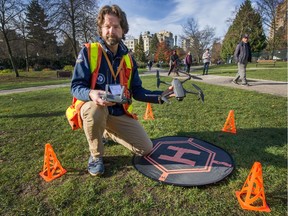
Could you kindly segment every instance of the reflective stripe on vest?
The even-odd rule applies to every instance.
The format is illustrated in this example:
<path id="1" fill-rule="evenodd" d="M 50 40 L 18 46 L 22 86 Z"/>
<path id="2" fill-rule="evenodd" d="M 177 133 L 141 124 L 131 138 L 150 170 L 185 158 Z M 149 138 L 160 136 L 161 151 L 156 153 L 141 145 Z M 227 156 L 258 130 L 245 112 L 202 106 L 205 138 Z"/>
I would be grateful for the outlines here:
<path id="1" fill-rule="evenodd" d="M 90 71 L 92 75 L 91 82 L 91 86 L 90 84 L 91 89 L 93 89 L 95 88 L 98 76 L 98 72 L 100 67 L 102 56 L 102 48 L 100 44 L 101 43 L 90 43 L 92 44 L 86 43 L 85 45 L 88 51 L 88 56 L 90 67 Z"/>
<path id="2" fill-rule="evenodd" d="M 131 70 L 132 72 L 132 61 L 131 56 L 130 56 L 127 54 L 122 57 L 124 57 L 125 65 L 126 63 L 126 68 Z M 128 83 L 128 89 L 130 89 L 131 85 L 132 73 L 131 71 L 129 76 Z"/>

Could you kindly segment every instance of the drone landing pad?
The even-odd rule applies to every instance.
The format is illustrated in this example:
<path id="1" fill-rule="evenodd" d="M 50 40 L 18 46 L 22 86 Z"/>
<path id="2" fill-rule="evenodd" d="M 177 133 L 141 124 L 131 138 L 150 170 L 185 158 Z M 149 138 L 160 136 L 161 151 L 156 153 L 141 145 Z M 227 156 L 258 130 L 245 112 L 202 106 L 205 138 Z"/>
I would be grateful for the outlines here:
<path id="1" fill-rule="evenodd" d="M 233 171 L 234 165 L 232 157 L 221 148 L 202 140 L 186 137 L 163 137 L 158 139 L 153 140 L 153 150 L 146 156 L 134 156 L 133 161 L 134 167 L 142 174 L 154 180 L 169 184 L 188 187 L 191 186 L 200 186 L 215 183 L 224 179 Z"/>

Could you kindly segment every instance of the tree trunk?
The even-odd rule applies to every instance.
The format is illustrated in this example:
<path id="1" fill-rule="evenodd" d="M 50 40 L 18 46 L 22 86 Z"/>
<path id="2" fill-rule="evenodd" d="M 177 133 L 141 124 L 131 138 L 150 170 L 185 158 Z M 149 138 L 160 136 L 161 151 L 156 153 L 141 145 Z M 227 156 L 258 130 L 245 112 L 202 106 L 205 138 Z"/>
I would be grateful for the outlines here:
<path id="1" fill-rule="evenodd" d="M 25 40 L 25 60 L 26 68 L 26 72 L 29 72 L 29 58 L 28 55 L 29 57 L 28 52 L 28 47 L 26 39 Z"/>
<path id="2" fill-rule="evenodd" d="M 4 36 L 5 42 L 8 50 L 10 61 L 14 71 L 16 75 L 16 77 L 19 77 L 19 75 L 17 67 L 15 63 L 15 60 L 13 56 L 11 48 L 9 42 L 7 35 L 5 33 L 3 34 Z"/>

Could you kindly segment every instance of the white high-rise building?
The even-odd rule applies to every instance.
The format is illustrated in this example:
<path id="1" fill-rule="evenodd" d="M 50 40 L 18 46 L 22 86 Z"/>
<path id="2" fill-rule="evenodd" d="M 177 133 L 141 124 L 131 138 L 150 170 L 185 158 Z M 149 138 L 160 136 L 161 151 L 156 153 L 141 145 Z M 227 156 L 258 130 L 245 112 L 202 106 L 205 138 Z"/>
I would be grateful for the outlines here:
<path id="1" fill-rule="evenodd" d="M 130 52 L 130 49 L 133 53 L 135 50 L 135 48 L 138 43 L 138 39 L 136 39 L 131 36 L 127 38 L 123 41 L 124 43 L 127 47 Z"/>
<path id="2" fill-rule="evenodd" d="M 162 41 L 166 42 L 167 45 L 171 48 L 175 47 L 174 46 L 174 41 L 173 34 L 170 32 L 164 30 L 162 31 L 161 31 L 157 33 L 156 34 L 158 38 L 159 42 L 164 42 Z"/>
<path id="3" fill-rule="evenodd" d="M 189 51 L 193 46 L 193 39 L 191 38 L 186 38 L 182 39 L 181 43 L 181 47 L 182 47 L 184 51 Z"/>
<path id="4" fill-rule="evenodd" d="M 156 34 L 159 41 L 159 42 L 163 42 L 164 41 L 169 46 L 167 47 L 173 48 L 175 44 L 175 47 L 177 42 L 177 37 L 176 35 L 174 39 L 173 36 L 174 35 L 170 32 L 164 30 L 157 33 Z M 149 50 L 151 41 L 153 34 L 149 34 L 151 33 L 149 31 L 145 31 L 142 35 L 142 37 L 144 44 L 144 51 L 145 53 L 149 53 Z M 136 45 L 139 43 L 138 39 L 136 39 L 131 36 L 127 36 L 125 40 L 124 39 L 124 43 L 128 48 L 128 49 L 134 52 L 135 50 Z"/>
<path id="5" fill-rule="evenodd" d="M 150 51 L 149 50 L 149 49 L 152 36 L 149 31 L 145 31 L 142 35 L 142 37 L 144 44 L 144 51 L 145 53 Z"/>

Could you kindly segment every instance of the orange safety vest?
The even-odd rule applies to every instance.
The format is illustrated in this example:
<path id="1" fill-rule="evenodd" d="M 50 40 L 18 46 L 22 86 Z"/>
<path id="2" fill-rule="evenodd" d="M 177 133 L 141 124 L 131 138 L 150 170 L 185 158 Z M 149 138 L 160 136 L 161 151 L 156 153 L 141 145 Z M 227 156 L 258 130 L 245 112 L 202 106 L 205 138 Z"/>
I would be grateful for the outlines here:
<path id="1" fill-rule="evenodd" d="M 101 61 L 102 55 L 102 48 L 100 43 L 88 43 L 84 45 L 86 46 L 88 51 L 88 57 L 90 66 L 90 70 L 92 74 L 91 83 L 91 89 L 95 88 Z M 82 127 L 82 121 L 80 113 L 80 109 L 85 102 L 77 99 L 73 96 L 72 104 L 67 108 L 66 112 L 66 116 L 71 127 L 73 131 Z M 133 67 L 133 62 L 131 57 L 128 53 L 122 57 L 124 58 L 123 65 L 123 70 L 119 73 L 120 77 L 120 84 L 125 87 L 124 95 L 128 98 L 132 98 L 131 97 L 129 90 L 131 86 L 132 71 Z M 137 119 L 137 115 L 132 113 L 132 104 L 123 104 L 123 107 L 126 114 L 132 118 Z M 124 73 L 123 71 L 124 68 Z"/>

